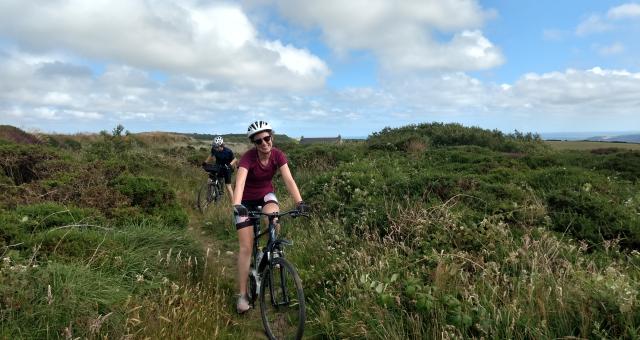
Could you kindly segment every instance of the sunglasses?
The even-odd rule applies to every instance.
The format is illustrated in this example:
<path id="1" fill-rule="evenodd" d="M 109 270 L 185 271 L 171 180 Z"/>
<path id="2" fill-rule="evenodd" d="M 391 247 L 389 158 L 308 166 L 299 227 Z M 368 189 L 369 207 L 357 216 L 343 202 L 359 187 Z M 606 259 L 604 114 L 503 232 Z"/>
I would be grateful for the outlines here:
<path id="1" fill-rule="evenodd" d="M 253 140 L 253 143 L 257 145 L 261 145 L 263 141 L 267 143 L 271 141 L 272 136 L 270 135 L 269 135 L 262 138 L 260 138 Z"/>

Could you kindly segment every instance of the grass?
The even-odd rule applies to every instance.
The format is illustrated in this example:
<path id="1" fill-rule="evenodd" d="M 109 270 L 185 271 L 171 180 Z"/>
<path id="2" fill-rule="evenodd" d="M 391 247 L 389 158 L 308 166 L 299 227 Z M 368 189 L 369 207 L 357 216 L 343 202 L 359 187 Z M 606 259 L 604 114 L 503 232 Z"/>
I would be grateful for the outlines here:
<path id="1" fill-rule="evenodd" d="M 475 146 L 436 148 L 410 140 L 404 144 L 401 134 L 392 153 L 365 145 L 291 150 L 292 170 L 306 200 L 317 212 L 309 219 L 283 219 L 282 236 L 294 242 L 285 252 L 300 274 L 305 290 L 308 318 L 304 337 L 313 339 L 502 338 L 637 338 L 640 327 L 640 252 L 625 247 L 627 240 L 598 234 L 589 242 L 570 233 L 569 226 L 553 229 L 552 198 L 562 198 L 568 208 L 557 213 L 587 216 L 593 204 L 615 207 L 625 218 L 639 212 L 635 164 L 629 160 L 632 154 L 577 152 L 558 152 L 519 145 L 525 153 L 501 151 L 500 136 L 488 140 L 496 150 Z M 116 136 L 97 148 L 83 148 L 71 159 L 84 163 L 83 152 L 105 152 L 115 158 L 108 168 L 72 166 L 67 172 L 90 168 L 105 175 L 98 178 L 108 189 L 110 171 L 163 179 L 157 184 L 176 193 L 174 199 L 189 216 L 188 228 L 179 228 L 155 217 L 156 211 L 111 226 L 110 209 L 64 203 L 5 206 L 0 215 L 4 224 L 0 252 L 0 338 L 30 338 L 231 339 L 264 337 L 258 310 L 239 317 L 235 312 L 237 235 L 231 220 L 231 205 L 227 198 L 201 214 L 194 208 L 196 189 L 207 177 L 192 160 L 202 156 L 198 150 L 172 148 L 173 136 L 147 136 L 162 145 L 122 145 Z M 279 178 L 276 182 L 283 209 L 294 206 Z M 605 228 L 611 221 L 595 218 L 588 221 Z M 41 180 L 36 176 L 27 187 L 34 192 Z M 114 145 L 125 148 L 122 155 L 113 156 Z M 74 188 L 73 176 L 63 182 Z M 321 163 L 314 159 L 320 149 Z M 60 181 L 53 175 L 47 181 Z"/>
<path id="2" fill-rule="evenodd" d="M 627 273 L 638 273 L 634 264 L 639 254 L 630 260 L 613 248 L 610 255 L 621 258 L 616 262 L 599 263 L 598 256 L 587 252 L 585 247 L 563 239 L 545 229 L 531 229 L 514 234 L 508 225 L 495 221 L 485 221 L 483 236 L 486 247 L 480 251 L 441 250 L 435 246 L 424 252 L 422 243 L 432 235 L 463 229 L 444 206 L 435 210 L 424 207 L 416 207 L 406 212 L 406 218 L 396 222 L 397 235 L 382 239 L 372 234 L 355 241 L 345 234 L 339 223 L 313 221 L 307 228 L 290 255 L 300 270 L 308 300 L 311 332 L 330 338 L 359 338 L 382 339 L 464 337 L 505 338 L 618 337 L 633 337 L 637 332 L 638 281 Z"/>

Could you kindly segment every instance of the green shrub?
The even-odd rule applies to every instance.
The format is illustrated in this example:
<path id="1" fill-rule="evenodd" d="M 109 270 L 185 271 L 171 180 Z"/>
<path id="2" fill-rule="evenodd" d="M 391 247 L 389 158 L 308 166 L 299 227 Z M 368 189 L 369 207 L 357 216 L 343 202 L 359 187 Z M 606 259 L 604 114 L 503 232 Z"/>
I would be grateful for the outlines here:
<path id="1" fill-rule="evenodd" d="M 189 222 L 189 218 L 186 212 L 181 206 L 177 205 L 163 207 L 163 208 L 155 212 L 155 214 L 163 224 L 171 227 L 186 228 Z"/>
<path id="2" fill-rule="evenodd" d="M 46 136 L 47 144 L 50 146 L 57 148 L 67 149 L 75 151 L 82 149 L 82 144 L 78 141 L 72 138 L 61 136 Z"/>
<path id="3" fill-rule="evenodd" d="M 553 167 L 562 166 L 562 161 L 559 156 L 559 153 L 545 152 L 543 153 L 535 153 L 526 155 L 522 160 L 529 168 L 533 169 L 537 169 Z"/>
<path id="4" fill-rule="evenodd" d="M 101 160 L 105 160 L 113 158 L 118 158 L 124 155 L 133 148 L 134 140 L 128 131 L 124 131 L 124 127 L 121 125 L 117 125 L 110 134 L 106 131 L 100 131 L 100 139 L 90 144 L 86 151 L 85 157 L 90 161 Z"/>
<path id="5" fill-rule="evenodd" d="M 47 202 L 36 204 L 16 207 L 15 213 L 20 219 L 26 231 L 36 231 L 47 230 L 53 228 L 74 225 L 85 225 L 89 224 L 96 225 L 101 225 L 105 224 L 105 219 L 99 211 L 89 208 L 79 208 L 71 206 L 65 206 L 51 202 Z"/>
<path id="6" fill-rule="evenodd" d="M 174 203 L 176 198 L 175 193 L 169 186 L 168 181 L 161 179 L 152 177 L 140 176 L 122 175 L 114 181 L 114 187 L 121 193 L 130 199 L 132 205 L 141 207 L 145 211 L 150 211 L 154 209 L 163 207 L 168 204 L 170 205 Z"/>
<path id="7" fill-rule="evenodd" d="M 620 176 L 621 178 L 633 181 L 638 182 L 640 178 L 640 151 L 623 151 L 607 155 L 600 163 L 596 165 L 597 169 L 608 171 Z"/>
<path id="8" fill-rule="evenodd" d="M 434 123 L 415 124 L 393 129 L 388 127 L 369 136 L 367 142 L 370 148 L 390 151 L 395 150 L 406 150 L 413 143 L 419 143 L 427 147 L 431 145 L 438 147 L 442 146 L 473 145 L 485 147 L 496 151 L 513 152 L 522 152 L 546 148 L 539 136 L 530 133 L 524 134 L 517 131 L 507 135 L 497 130 L 490 131 L 475 127 L 465 127 L 459 124 Z"/>
<path id="9" fill-rule="evenodd" d="M 640 220 L 635 213 L 626 209 L 622 205 L 614 204 L 607 198 L 594 192 L 580 191 L 562 189 L 547 195 L 547 202 L 555 230 L 562 232 L 568 231 L 575 236 L 597 246 L 606 240 L 620 239 L 623 246 L 634 249 L 640 247 Z"/>
<path id="10" fill-rule="evenodd" d="M 8 211 L 0 210 L 0 247 L 7 247 L 13 244 L 17 244 L 19 239 L 21 239 L 25 234 L 25 229 L 21 220 L 15 213 Z"/>
<path id="11" fill-rule="evenodd" d="M 311 169 L 315 171 L 322 171 L 334 168 L 339 164 L 353 161 L 357 159 L 360 154 L 364 152 L 364 149 L 358 145 L 349 143 L 339 145 L 314 144 L 306 145 L 290 145 L 285 151 L 292 169 Z"/>
<path id="12" fill-rule="evenodd" d="M 42 168 L 37 167 L 46 161 L 60 158 L 58 152 L 51 148 L 44 147 L 40 145 L 30 145 L 8 144 L 6 145 L 0 145 L 0 165 L 4 173 L 7 177 L 11 178 L 15 185 L 19 185 L 33 181 L 38 179 L 44 177 L 45 173 Z"/>
<path id="13" fill-rule="evenodd" d="M 148 216 L 156 216 L 160 222 L 166 225 L 183 228 L 187 226 L 188 222 L 188 216 L 184 210 L 177 202 L 175 193 L 166 180 L 153 177 L 123 175 L 114 181 L 114 186 L 121 193 L 129 198 L 133 207 L 141 208 L 139 212 L 137 209 L 122 209 L 114 213 L 118 224 L 131 220 L 135 221 L 142 217 L 141 212 Z"/>

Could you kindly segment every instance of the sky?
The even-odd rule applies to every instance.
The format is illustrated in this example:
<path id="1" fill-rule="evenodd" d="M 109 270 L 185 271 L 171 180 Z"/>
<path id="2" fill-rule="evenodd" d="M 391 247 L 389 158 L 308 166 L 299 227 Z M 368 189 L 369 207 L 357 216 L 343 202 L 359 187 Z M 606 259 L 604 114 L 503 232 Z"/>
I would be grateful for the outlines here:
<path id="1" fill-rule="evenodd" d="M 272 0 L 211 1 L 185 0 L 0 0 L 0 124 L 9 124 L 30 131 L 71 134 L 109 130 L 121 123 L 129 132 L 158 131 L 191 132 L 214 134 L 244 133 L 251 122 L 266 119 L 276 131 L 293 137 L 366 136 L 383 128 L 433 122 L 455 123 L 509 132 L 640 132 L 640 2 L 597 0 L 438 0 L 328 0 L 318 1 Z"/>

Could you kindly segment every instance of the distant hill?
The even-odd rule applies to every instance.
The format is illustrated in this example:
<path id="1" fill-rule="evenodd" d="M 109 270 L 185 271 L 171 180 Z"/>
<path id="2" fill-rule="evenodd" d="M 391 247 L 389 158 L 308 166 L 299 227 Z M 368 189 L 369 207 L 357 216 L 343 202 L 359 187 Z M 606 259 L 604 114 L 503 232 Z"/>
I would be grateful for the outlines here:
<path id="1" fill-rule="evenodd" d="M 221 135 L 226 142 L 245 143 L 248 141 L 246 134 L 223 134 Z M 211 134 L 189 133 L 174 133 L 194 138 L 200 140 L 212 141 L 216 135 Z M 295 140 L 288 136 L 283 134 L 275 134 L 275 137 L 278 142 L 294 142 Z"/>
<path id="2" fill-rule="evenodd" d="M 39 138 L 20 129 L 16 127 L 8 125 L 0 125 L 0 140 L 3 140 L 16 143 L 27 144 L 40 144 L 43 142 Z"/>
<path id="3" fill-rule="evenodd" d="M 597 136 L 591 137 L 586 140 L 590 141 L 614 142 L 640 143 L 640 134 L 630 134 L 628 135 L 606 136 Z"/>
<path id="4" fill-rule="evenodd" d="M 640 143 L 640 132 L 634 131 L 610 131 L 606 132 L 600 131 L 593 131 L 591 132 L 564 132 L 542 133 L 540 135 L 544 140 L 571 141 L 586 141 L 609 142 L 617 142 Z"/>

